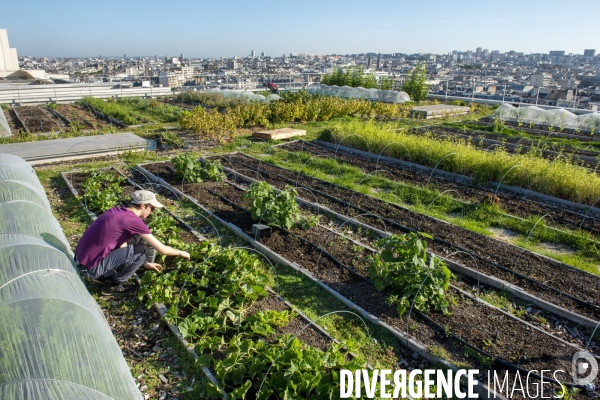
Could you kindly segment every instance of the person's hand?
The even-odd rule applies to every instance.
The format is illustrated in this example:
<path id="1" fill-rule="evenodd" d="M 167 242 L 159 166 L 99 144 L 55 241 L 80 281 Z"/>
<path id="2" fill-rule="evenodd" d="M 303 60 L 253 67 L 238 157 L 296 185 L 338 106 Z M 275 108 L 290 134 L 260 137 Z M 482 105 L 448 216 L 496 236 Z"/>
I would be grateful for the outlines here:
<path id="1" fill-rule="evenodd" d="M 180 251 L 179 254 L 179 256 L 188 260 L 190 260 L 190 254 L 188 252 L 184 251 Z"/>
<path id="2" fill-rule="evenodd" d="M 149 270 L 154 270 L 152 271 L 160 272 L 162 268 L 161 264 L 155 263 L 146 262 L 144 265 L 145 268 Z"/>
<path id="3" fill-rule="evenodd" d="M 128 242 L 123 242 L 125 243 L 121 244 L 122 245 L 118 247 L 120 248 L 123 248 L 128 246 Z"/>

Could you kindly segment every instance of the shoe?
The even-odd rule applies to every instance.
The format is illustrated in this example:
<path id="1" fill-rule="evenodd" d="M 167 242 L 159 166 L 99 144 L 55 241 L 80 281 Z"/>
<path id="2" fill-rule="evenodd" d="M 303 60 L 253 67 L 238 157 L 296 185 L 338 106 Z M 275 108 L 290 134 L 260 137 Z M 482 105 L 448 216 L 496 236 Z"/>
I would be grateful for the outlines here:
<path id="1" fill-rule="evenodd" d="M 102 294 L 107 296 L 122 295 L 128 294 L 134 292 L 136 289 L 136 285 L 133 283 L 128 284 L 124 283 L 117 284 L 111 281 L 112 282 L 105 282 L 102 289 Z"/>

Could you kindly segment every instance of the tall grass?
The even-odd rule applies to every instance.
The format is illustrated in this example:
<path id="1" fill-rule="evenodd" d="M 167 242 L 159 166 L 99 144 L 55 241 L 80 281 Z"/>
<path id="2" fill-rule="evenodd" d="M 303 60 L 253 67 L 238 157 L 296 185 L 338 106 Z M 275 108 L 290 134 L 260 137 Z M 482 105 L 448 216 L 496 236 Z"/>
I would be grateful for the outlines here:
<path id="1" fill-rule="evenodd" d="M 84 97 L 80 100 L 82 104 L 83 103 L 95 108 L 101 111 L 105 114 L 111 117 L 121 121 L 128 125 L 133 125 L 139 123 L 139 121 L 136 116 L 127 109 L 118 103 L 111 99 L 106 100 L 89 97 Z"/>
<path id="2" fill-rule="evenodd" d="M 138 97 L 128 97 L 124 98 L 118 99 L 117 103 L 127 109 L 135 113 L 141 114 L 159 122 L 171 123 L 179 121 L 178 120 L 179 115 L 182 110 L 181 108 L 154 100 L 146 99 Z"/>
<path id="3" fill-rule="evenodd" d="M 320 133 L 319 139 L 348 146 L 378 154 L 385 148 L 384 155 L 432 167 L 439 163 L 437 169 L 473 176 L 478 184 L 490 181 L 497 182 L 508 172 L 502 183 L 531 189 L 554 196 L 586 204 L 591 204 L 600 197 L 600 177 L 595 173 L 574 164 L 569 160 L 561 157 L 551 161 L 537 156 L 535 151 L 522 154 L 510 154 L 504 149 L 499 147 L 490 152 L 483 151 L 466 142 L 461 143 L 445 140 L 436 140 L 429 134 L 417 135 L 409 134 L 403 129 L 397 130 L 397 124 L 356 121 L 332 122 L 329 127 Z"/>

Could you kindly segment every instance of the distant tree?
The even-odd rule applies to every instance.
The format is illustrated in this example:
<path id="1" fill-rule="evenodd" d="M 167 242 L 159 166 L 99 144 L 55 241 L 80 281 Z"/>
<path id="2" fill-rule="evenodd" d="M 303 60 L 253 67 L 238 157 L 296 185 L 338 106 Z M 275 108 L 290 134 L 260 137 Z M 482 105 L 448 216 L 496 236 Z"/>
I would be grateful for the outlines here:
<path id="1" fill-rule="evenodd" d="M 384 77 L 381 79 L 380 88 L 382 90 L 393 90 L 394 86 L 394 82 L 393 79 Z"/>
<path id="2" fill-rule="evenodd" d="M 378 88 L 377 81 L 374 75 L 373 74 L 369 74 L 364 77 L 362 87 L 367 88 Z"/>
<path id="3" fill-rule="evenodd" d="M 327 85 L 348 86 L 352 87 L 375 88 L 379 88 L 376 77 L 372 74 L 369 73 L 365 74 L 365 69 L 358 67 L 354 68 L 347 68 L 345 71 L 341 68 L 337 68 L 330 74 L 324 74 L 321 78 L 320 83 Z M 384 80 L 385 87 L 391 89 L 393 86 L 393 80 Z"/>
<path id="4" fill-rule="evenodd" d="M 350 73 L 350 82 L 349 86 L 354 87 L 359 87 L 363 86 L 363 81 L 364 69 L 360 68 L 353 68 L 351 72 Z"/>
<path id="5" fill-rule="evenodd" d="M 419 64 L 413 69 L 409 75 L 404 83 L 403 90 L 410 96 L 411 100 L 416 101 L 420 101 L 425 99 L 428 93 L 428 87 L 426 83 L 426 70 L 424 64 Z"/>

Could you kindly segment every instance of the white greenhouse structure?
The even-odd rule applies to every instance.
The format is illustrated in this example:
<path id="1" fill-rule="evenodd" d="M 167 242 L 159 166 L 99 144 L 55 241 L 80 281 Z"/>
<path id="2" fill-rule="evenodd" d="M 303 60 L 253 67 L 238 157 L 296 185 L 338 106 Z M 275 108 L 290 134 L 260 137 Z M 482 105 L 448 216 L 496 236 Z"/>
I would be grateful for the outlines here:
<path id="1" fill-rule="evenodd" d="M 0 153 L 0 257 L 0 399 L 102 400 L 113 399 L 141 399 L 142 395 L 137 388 L 121 351 L 101 310 L 89 293 L 80 277 L 68 242 L 58 222 L 54 217 L 44 189 L 30 165 L 19 157 Z"/>

